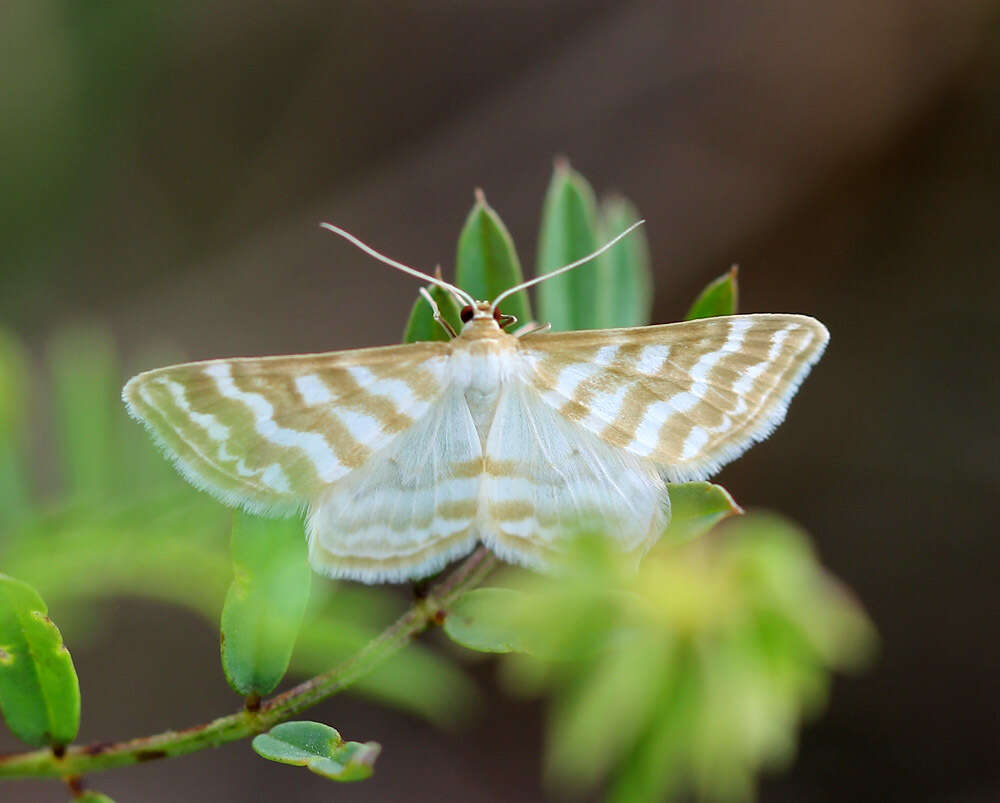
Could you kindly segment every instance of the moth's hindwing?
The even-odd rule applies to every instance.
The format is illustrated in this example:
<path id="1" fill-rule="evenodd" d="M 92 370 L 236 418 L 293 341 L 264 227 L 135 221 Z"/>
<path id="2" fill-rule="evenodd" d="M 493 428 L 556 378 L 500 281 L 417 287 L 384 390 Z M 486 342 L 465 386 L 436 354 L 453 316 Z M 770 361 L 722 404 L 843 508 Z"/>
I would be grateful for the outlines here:
<path id="1" fill-rule="evenodd" d="M 314 503 L 308 522 L 310 561 L 316 570 L 331 576 L 360 578 L 368 582 L 398 581 L 430 574 L 473 549 L 480 535 L 476 521 L 479 510 L 483 463 L 481 442 L 464 396 L 453 388 L 445 391 L 423 418 L 363 466 L 324 491 Z"/>
<path id="2" fill-rule="evenodd" d="M 612 446 L 586 430 L 577 427 L 539 399 L 538 393 L 524 381 L 516 381 L 503 388 L 486 444 L 482 540 L 505 560 L 543 569 L 561 549 L 560 538 L 583 531 L 600 532 L 618 543 L 622 550 L 638 559 L 656 541 L 669 519 L 669 502 L 663 480 L 651 462 Z"/>

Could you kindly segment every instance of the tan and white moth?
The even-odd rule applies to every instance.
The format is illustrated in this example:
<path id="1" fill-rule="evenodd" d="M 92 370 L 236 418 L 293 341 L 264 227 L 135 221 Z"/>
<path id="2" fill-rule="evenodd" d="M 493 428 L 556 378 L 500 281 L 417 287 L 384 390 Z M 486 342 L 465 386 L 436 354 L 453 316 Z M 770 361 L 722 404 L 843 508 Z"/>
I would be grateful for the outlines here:
<path id="1" fill-rule="evenodd" d="M 703 479 L 768 435 L 784 417 L 789 399 L 824 349 L 829 333 L 816 319 L 799 315 L 751 314 L 634 328 L 548 333 L 537 329 L 508 334 L 509 320 L 497 312 L 504 297 L 591 259 L 630 232 L 630 228 L 588 258 L 507 290 L 491 302 L 479 301 L 455 286 L 387 258 L 333 225 L 323 224 L 382 261 L 449 290 L 464 302 L 462 330 L 449 342 L 431 342 L 305 355 L 215 360 L 178 365 L 139 374 L 126 384 L 122 395 L 131 415 L 144 423 L 188 481 L 229 505 L 272 516 L 308 510 L 307 529 L 311 565 L 320 573 L 370 582 L 396 581 L 428 575 L 483 543 L 504 560 L 544 569 L 567 531 L 580 525 L 597 526 L 626 551 L 640 557 L 661 534 L 671 515 L 667 483 Z"/>

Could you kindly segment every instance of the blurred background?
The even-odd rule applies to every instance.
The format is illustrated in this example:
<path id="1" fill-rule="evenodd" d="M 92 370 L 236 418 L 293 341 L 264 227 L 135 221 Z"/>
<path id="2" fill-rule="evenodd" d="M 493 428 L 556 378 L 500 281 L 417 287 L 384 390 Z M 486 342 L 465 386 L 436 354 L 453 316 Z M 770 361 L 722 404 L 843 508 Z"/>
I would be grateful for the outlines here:
<path id="1" fill-rule="evenodd" d="M 531 273 L 541 204 L 555 155 L 564 154 L 599 190 L 627 193 L 646 217 L 656 281 L 655 322 L 677 320 L 701 286 L 736 262 L 741 266 L 741 311 L 799 312 L 817 316 L 831 329 L 832 343 L 776 434 L 718 477 L 743 506 L 781 509 L 809 530 L 823 563 L 856 593 L 880 630 L 880 656 L 867 674 L 837 680 L 825 715 L 805 727 L 795 764 L 760 785 L 762 801 L 924 800 L 975 803 L 1000 799 L 1000 649 L 996 627 L 1000 558 L 995 509 L 1000 489 L 997 358 L 1000 224 L 1000 4 L 993 0 L 844 0 L 838 3 L 557 0 L 522 2 L 325 3 L 312 0 L 156 4 L 126 1 L 13 0 L 0 10 L 0 326 L 18 340 L 38 377 L 31 390 L 36 420 L 25 429 L 37 496 L 58 495 L 63 483 L 46 420 L 55 404 L 44 377 L 70 331 L 111 333 L 119 379 L 173 359 L 317 351 L 397 342 L 417 286 L 317 228 L 320 220 L 335 221 L 387 253 L 421 267 L 452 266 L 457 234 L 479 186 L 511 230 L 527 273 Z M 438 728 L 417 712 L 341 696 L 313 711 L 351 739 L 377 739 L 385 747 L 374 780 L 348 788 L 260 760 L 244 744 L 109 774 L 94 783 L 119 800 L 541 800 L 542 707 L 506 699 L 487 660 L 471 670 L 483 704 L 464 724 Z M 218 630 L 191 611 L 126 594 L 95 603 L 109 623 L 81 645 L 89 613 L 49 600 L 74 654 L 84 691 L 83 740 L 106 740 L 192 724 L 235 707 L 218 667 Z M 63 801 L 58 785 L 24 782 L 0 788 L 3 801 Z M 16 747 L 0 732 L 0 751 Z"/>

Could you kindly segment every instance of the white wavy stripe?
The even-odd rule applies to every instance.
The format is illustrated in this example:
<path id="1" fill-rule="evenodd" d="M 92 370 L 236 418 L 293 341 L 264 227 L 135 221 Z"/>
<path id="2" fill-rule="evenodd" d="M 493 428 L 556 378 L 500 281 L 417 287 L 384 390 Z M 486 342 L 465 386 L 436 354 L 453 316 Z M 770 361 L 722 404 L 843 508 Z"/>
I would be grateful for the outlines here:
<path id="1" fill-rule="evenodd" d="M 323 436 L 315 432 L 307 432 L 279 426 L 275 421 L 273 405 L 261 394 L 241 390 L 234 384 L 230 364 L 223 362 L 208 365 L 204 370 L 205 375 L 213 379 L 220 394 L 229 399 L 242 403 L 251 411 L 255 420 L 255 431 L 266 440 L 276 445 L 300 449 L 312 463 L 318 476 L 325 482 L 330 483 L 347 474 L 351 470 L 340 462 Z"/>
<path id="2" fill-rule="evenodd" d="M 133 394 L 143 395 L 143 385 L 149 375 L 140 374 L 130 380 L 123 389 L 122 396 L 128 415 L 144 427 L 157 447 L 184 479 L 197 489 L 206 492 L 226 506 L 241 509 L 255 515 L 275 517 L 285 517 L 301 513 L 307 508 L 308 500 L 299 497 L 275 498 L 249 497 L 245 488 L 238 491 L 227 489 L 208 479 L 196 465 L 181 457 L 161 436 L 154 423 L 133 401 Z M 195 452 L 206 465 L 214 465 L 209 458 L 195 448 Z M 162 416 L 158 408 L 152 407 L 155 412 Z"/>
<path id="3" fill-rule="evenodd" d="M 348 579 L 370 584 L 403 582 L 417 578 L 433 575 L 450 563 L 469 554 L 477 546 L 478 538 L 474 532 L 468 539 L 444 547 L 440 546 L 422 559 L 402 566 L 356 567 L 341 563 L 329 562 L 327 555 L 336 560 L 317 539 L 309 538 L 309 561 L 314 571 L 333 579 Z"/>
<path id="4" fill-rule="evenodd" d="M 817 321 L 812 322 L 819 328 L 815 333 L 811 332 L 798 353 L 808 353 L 807 357 L 789 377 L 782 394 L 766 400 L 763 405 L 769 407 L 754 426 L 748 429 L 739 440 L 723 442 L 697 464 L 683 466 L 660 466 L 661 473 L 668 482 L 683 482 L 703 480 L 717 472 L 726 464 L 737 458 L 753 445 L 766 439 L 785 418 L 789 404 L 813 366 L 820 358 L 825 350 L 829 337 L 827 330 Z M 809 348 L 815 349 L 809 354 Z"/>

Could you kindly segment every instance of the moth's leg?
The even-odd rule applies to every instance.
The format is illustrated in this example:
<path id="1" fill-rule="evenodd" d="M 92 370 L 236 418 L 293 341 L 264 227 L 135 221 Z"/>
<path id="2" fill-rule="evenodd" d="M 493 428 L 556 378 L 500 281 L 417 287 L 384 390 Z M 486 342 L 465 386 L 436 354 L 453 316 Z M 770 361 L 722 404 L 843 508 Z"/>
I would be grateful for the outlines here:
<path id="1" fill-rule="evenodd" d="M 452 339 L 456 338 L 457 334 L 454 329 L 446 319 L 441 314 L 437 305 L 429 291 L 422 286 L 419 290 L 420 293 L 432 308 L 433 319 L 440 325 L 441 325 Z"/>
<path id="2" fill-rule="evenodd" d="M 519 338 L 529 335 L 543 333 L 547 331 L 551 328 L 551 323 L 541 324 L 534 322 L 529 322 L 514 332 L 513 335 Z"/>

